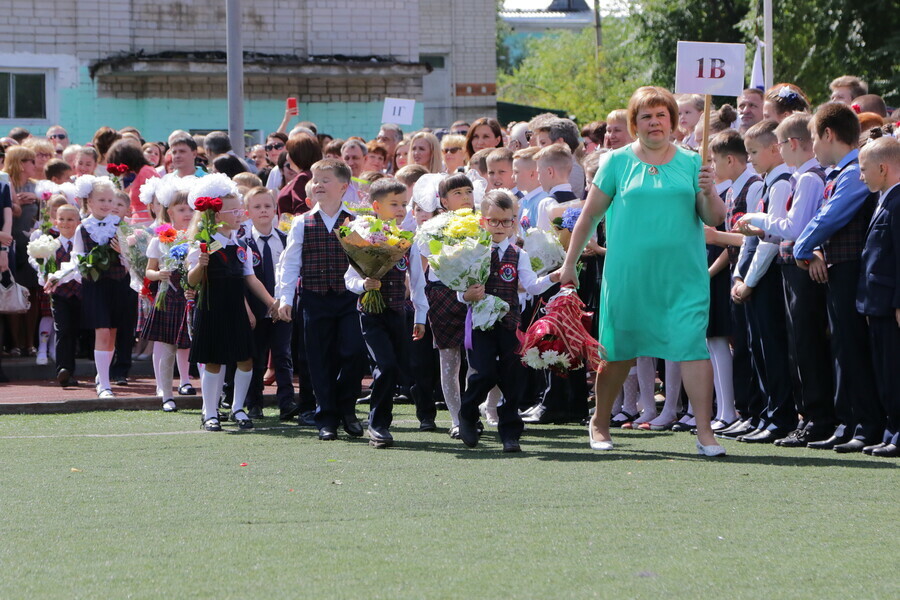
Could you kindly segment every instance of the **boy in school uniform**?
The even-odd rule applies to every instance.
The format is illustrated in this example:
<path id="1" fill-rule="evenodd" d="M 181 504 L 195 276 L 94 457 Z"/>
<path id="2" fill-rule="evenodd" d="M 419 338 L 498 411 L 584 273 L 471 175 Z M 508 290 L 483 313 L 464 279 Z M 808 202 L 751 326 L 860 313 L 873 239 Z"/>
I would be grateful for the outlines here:
<path id="1" fill-rule="evenodd" d="M 516 184 L 513 171 L 513 152 L 507 148 L 498 148 L 491 151 L 486 158 L 488 187 L 486 191 L 494 189 L 505 189 L 510 190 L 519 200 L 523 195 L 516 189 Z"/>
<path id="2" fill-rule="evenodd" d="M 358 302 L 359 322 L 370 359 L 374 365 L 368 431 L 371 447 L 386 448 L 393 445 L 393 438 L 389 430 L 392 420 L 393 396 L 403 368 L 408 364 L 409 335 L 406 316 L 407 274 L 412 278 L 414 270 L 421 278 L 422 264 L 410 261 L 407 253 L 381 280 L 362 277 L 352 266 L 347 269 L 344 278 L 347 289 L 354 294 L 360 295 L 369 290 L 381 290 L 386 307 L 381 313 L 369 313 Z M 400 225 L 406 214 L 406 186 L 394 178 L 385 178 L 372 183 L 369 193 L 376 218 Z M 424 285 L 409 285 L 413 292 L 413 303 L 415 307 L 415 321 L 412 338 L 419 341 L 424 335 L 428 305 L 424 293 Z"/>
<path id="3" fill-rule="evenodd" d="M 807 444 L 812 449 L 832 449 L 838 452 L 860 452 L 863 447 L 877 443 L 882 438 L 883 414 L 877 395 L 865 318 L 856 311 L 856 289 L 860 273 L 860 261 L 868 227 L 877 199 L 859 179 L 858 143 L 861 130 L 857 116 L 851 108 L 843 104 L 832 102 L 820 106 L 809 125 L 814 151 L 821 166 L 835 166 L 827 175 L 823 206 L 807 225 L 794 246 L 794 257 L 800 267 L 808 270 L 814 281 L 825 283 L 836 380 L 835 415 L 839 424 L 829 439 Z"/>
<path id="4" fill-rule="evenodd" d="M 710 150 L 716 175 L 719 180 L 732 180 L 733 184 L 726 193 L 726 232 L 719 232 L 711 228 L 706 229 L 708 243 L 724 246 L 728 251 L 732 282 L 743 281 L 750 263 L 739 265 L 740 250 L 745 240 L 740 234 L 730 232 L 738 220 L 747 212 L 748 206 L 756 207 L 762 195 L 763 181 L 748 164 L 748 156 L 741 134 L 734 130 L 726 130 L 716 135 L 710 142 Z M 753 364 L 745 304 L 735 303 L 732 298 L 731 306 L 733 339 L 733 373 L 735 397 L 735 407 L 741 417 L 731 425 L 716 433 L 718 437 L 730 438 L 751 433 L 758 428 L 758 416 L 765 408 L 765 399 L 762 394 Z M 755 249 L 748 249 L 747 254 L 751 256 Z M 761 355 L 761 349 L 757 349 L 757 355 Z"/>
<path id="5" fill-rule="evenodd" d="M 342 422 L 345 431 L 352 437 L 362 437 L 363 430 L 355 412 L 355 401 L 359 396 L 365 365 L 363 344 L 356 307 L 356 295 L 346 289 L 343 276 L 350 264 L 335 234 L 335 229 L 355 216 L 342 206 L 342 198 L 350 185 L 351 171 L 345 163 L 336 159 L 324 159 L 312 165 L 312 197 L 316 204 L 310 211 L 294 218 L 276 275 L 276 296 L 279 301 L 279 319 L 290 321 L 298 276 L 301 281 L 304 330 L 310 376 L 317 403 L 315 418 L 319 440 L 336 440 L 338 424 Z"/>
<path id="6" fill-rule="evenodd" d="M 543 190 L 548 196 L 538 203 L 536 227 L 548 231 L 552 230 L 550 210 L 562 203 L 579 199 L 573 190 L 569 180 L 573 164 L 573 157 L 567 146 L 556 144 L 552 144 L 541 149 L 534 157 L 537 164 L 539 182 Z"/>
<path id="7" fill-rule="evenodd" d="M 538 179 L 538 171 L 535 156 L 541 150 L 536 147 L 529 147 L 517 151 L 513 156 L 513 176 L 516 188 L 522 195 L 519 200 L 519 218 L 521 230 L 525 231 L 530 228 L 537 226 L 537 211 L 539 203 L 546 195 Z"/>
<path id="8" fill-rule="evenodd" d="M 757 246 L 743 277 L 735 277 L 732 295 L 735 303 L 745 303 L 751 340 L 757 340 L 752 349 L 761 348 L 761 355 L 754 355 L 754 363 L 762 391 L 766 399 L 766 409 L 760 416 L 756 430 L 737 437 L 738 441 L 753 443 L 773 443 L 797 428 L 797 416 L 794 408 L 792 382 L 789 368 L 783 285 L 780 266 L 774 260 L 779 252 L 778 239 L 761 240 L 753 236 L 743 245 L 739 265 L 753 245 Z M 791 172 L 780 154 L 775 131 L 778 124 L 773 120 L 764 120 L 750 128 L 744 136 L 744 142 L 752 167 L 764 177 L 762 197 L 756 211 L 783 218 L 791 189 L 790 182 Z"/>
<path id="9" fill-rule="evenodd" d="M 545 291 L 559 279 L 557 273 L 536 278 L 526 252 L 510 242 L 510 232 L 516 225 L 515 198 L 506 190 L 493 190 L 486 194 L 481 205 L 482 225 L 492 236 L 492 253 L 490 273 L 486 285 L 473 285 L 457 297 L 464 303 L 474 303 L 490 293 L 509 303 L 509 312 L 488 331 L 472 330 L 472 346 L 467 355 L 470 370 L 465 391 L 462 396 L 459 417 L 459 437 L 467 447 L 476 447 L 479 437 L 479 406 L 495 386 L 499 386 L 504 399 L 497 408 L 498 416 L 498 429 L 504 452 L 521 452 L 519 441 L 524 425 L 518 411 L 523 379 L 521 359 L 516 353 L 518 342 L 517 331 L 521 318 L 519 295 L 520 286 L 529 294 L 536 295 Z"/>
<path id="10" fill-rule="evenodd" d="M 827 339 L 827 317 L 825 286 L 812 280 L 806 271 L 796 266 L 793 256 L 794 242 L 819 209 L 824 193 L 825 173 L 813 154 L 809 125 L 811 114 L 796 113 L 783 120 L 775 130 L 781 154 L 786 164 L 795 170 L 791 178 L 792 190 L 783 216 L 750 211 L 739 219 L 737 226 L 744 233 L 751 233 L 751 229 L 756 228 L 781 239 L 778 258 L 784 286 L 789 358 L 797 411 L 803 418 L 797 429 L 775 442 L 778 446 L 798 447 L 829 438 L 835 427 L 833 377 Z"/>
<path id="11" fill-rule="evenodd" d="M 251 419 L 262 417 L 264 378 L 270 352 L 275 373 L 276 391 L 280 420 L 288 420 L 299 415 L 299 407 L 294 400 L 293 369 L 291 354 L 291 338 L 293 327 L 289 322 L 274 320 L 268 314 L 268 309 L 254 294 L 248 294 L 247 300 L 256 322 L 253 332 L 254 348 L 252 381 L 245 405 Z M 273 225 L 277 210 L 276 200 L 272 191 L 264 187 L 254 187 L 245 194 L 245 201 L 252 224 L 242 241 L 252 260 L 255 275 L 273 298 L 275 293 L 276 273 L 275 268 L 287 243 L 287 235 Z"/>
<path id="12" fill-rule="evenodd" d="M 879 457 L 900 457 L 900 350 L 900 141 L 894 138 L 884 137 L 867 143 L 860 153 L 860 173 L 870 191 L 879 193 L 878 205 L 867 230 L 856 300 L 856 309 L 868 319 L 870 342 L 879 397 L 886 416 L 886 424 L 881 442 L 864 447 L 862 452 Z"/>
<path id="13" fill-rule="evenodd" d="M 62 387 L 75 386 L 77 382 L 74 377 L 76 345 L 80 332 L 81 294 L 80 274 L 76 273 L 72 279 L 55 287 L 50 296 L 54 322 L 57 381 Z M 72 205 L 66 204 L 57 208 L 54 221 L 59 233 L 58 239 L 61 245 L 56 252 L 56 264 L 60 265 L 71 260 L 71 253 L 74 243 L 75 232 L 81 220 L 78 208 Z"/>

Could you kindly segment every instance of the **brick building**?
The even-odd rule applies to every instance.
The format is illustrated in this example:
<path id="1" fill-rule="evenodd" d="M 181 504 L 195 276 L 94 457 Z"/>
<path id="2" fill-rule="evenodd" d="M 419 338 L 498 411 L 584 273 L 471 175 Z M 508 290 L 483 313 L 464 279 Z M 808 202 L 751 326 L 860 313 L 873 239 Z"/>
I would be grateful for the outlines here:
<path id="1" fill-rule="evenodd" d="M 371 137 L 378 129 L 384 97 L 415 98 L 417 102 L 413 127 L 447 125 L 454 119 L 496 114 L 495 2 L 482 0 L 404 0 L 242 0 L 242 28 L 245 57 L 245 129 L 264 132 L 275 130 L 283 115 L 285 97 L 297 96 L 302 118 L 316 122 L 322 131 L 338 137 L 356 134 Z M 0 13 L 0 131 L 18 124 L 37 130 L 57 122 L 67 127 L 74 141 L 85 141 L 101 125 L 138 127 L 148 139 L 163 139 L 172 129 L 227 129 L 225 0 L 133 0 L 124 3 L 95 0 L 5 0 Z"/>

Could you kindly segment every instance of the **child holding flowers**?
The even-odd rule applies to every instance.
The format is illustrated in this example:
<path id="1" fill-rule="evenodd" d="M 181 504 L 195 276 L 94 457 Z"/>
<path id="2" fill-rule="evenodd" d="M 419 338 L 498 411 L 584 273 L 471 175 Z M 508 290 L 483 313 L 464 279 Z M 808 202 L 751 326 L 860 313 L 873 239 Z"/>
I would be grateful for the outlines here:
<path id="1" fill-rule="evenodd" d="M 155 289 L 155 300 L 141 331 L 141 337 L 153 343 L 153 362 L 157 388 L 161 394 L 164 412 L 176 411 L 172 387 L 175 361 L 179 357 L 179 371 L 183 387 L 190 384 L 188 377 L 188 354 L 191 343 L 188 330 L 185 292 L 181 282 L 188 245 L 186 230 L 190 224 L 193 212 L 187 201 L 189 182 L 183 183 L 181 179 L 172 178 L 155 187 L 155 196 L 162 224 L 157 227 L 147 249 L 148 262 L 145 276 L 151 283 L 151 292 Z M 155 178 L 149 181 L 163 181 Z"/>
<path id="2" fill-rule="evenodd" d="M 323 159 L 312 165 L 311 198 L 317 203 L 313 209 L 294 219 L 278 270 L 276 293 L 280 303 L 279 318 L 290 321 L 292 314 L 292 305 L 299 278 L 301 283 L 305 343 L 310 374 L 317 404 L 315 418 L 319 440 L 336 440 L 337 426 L 342 420 L 345 432 L 354 437 L 362 437 L 363 431 L 355 412 L 355 402 L 359 395 L 364 366 L 364 352 L 356 304 L 357 296 L 346 289 L 343 276 L 349 266 L 349 261 L 334 231 L 336 227 L 355 218 L 343 205 L 342 198 L 350 186 L 351 171 L 345 163 L 336 159 Z"/>
<path id="3" fill-rule="evenodd" d="M 353 237 L 359 238 L 356 253 L 344 246 L 351 258 L 351 264 L 344 276 L 347 290 L 361 296 L 357 306 L 362 333 L 371 360 L 374 365 L 368 432 L 371 446 L 385 448 L 394 444 L 390 430 L 394 392 L 400 377 L 401 366 L 407 364 L 408 336 L 406 317 L 407 278 L 421 277 L 421 262 L 417 265 L 409 261 L 412 233 L 400 231 L 398 226 L 405 216 L 406 186 L 392 177 L 374 181 L 369 190 L 375 217 L 359 217 L 349 226 L 346 239 Z M 427 306 L 422 285 L 412 285 L 416 315 L 413 336 L 414 340 L 422 339 Z M 359 259 L 365 259 L 364 252 L 371 256 L 370 269 L 358 270 Z M 366 295 L 375 293 L 381 298 L 379 302 L 366 302 Z"/>
<path id="4" fill-rule="evenodd" d="M 449 288 L 428 267 L 424 289 L 428 303 L 428 319 L 434 339 L 434 345 L 438 348 L 442 391 L 451 419 L 450 437 L 458 437 L 460 399 L 460 388 L 459 375 L 462 361 L 461 350 L 464 342 L 467 307 L 459 302 L 454 291 Z M 425 177 L 419 180 L 414 188 L 414 203 L 421 205 L 427 204 L 436 195 L 440 198 L 440 207 L 447 211 L 470 210 L 474 209 L 473 184 L 464 174 L 454 174 L 440 181 L 435 194 Z M 426 259 L 431 256 L 430 248 L 418 235 L 416 241 L 420 255 Z M 418 227 L 420 231 L 429 231 L 429 221 Z"/>
<path id="5" fill-rule="evenodd" d="M 115 200 L 116 188 L 108 178 L 83 175 L 75 181 L 77 197 L 84 198 L 89 214 L 76 229 L 72 249 L 72 262 L 48 277 L 47 290 L 53 294 L 59 285 L 74 279 L 76 268 L 82 275 L 83 326 L 95 330 L 94 358 L 97 372 L 97 392 L 99 398 L 114 398 L 111 388 L 109 372 L 114 352 L 117 330 L 128 322 L 131 300 L 128 273 L 121 259 L 116 232 L 120 219 L 111 213 Z"/>
<path id="6" fill-rule="evenodd" d="M 459 420 L 459 436 L 467 447 L 477 446 L 479 436 L 478 422 L 479 406 L 495 386 L 499 386 L 505 400 L 497 407 L 499 420 L 498 429 L 504 452 L 520 452 L 519 438 L 523 429 L 522 419 L 517 411 L 522 390 L 523 368 L 516 351 L 519 344 L 517 331 L 521 318 L 519 295 L 520 286 L 529 294 L 536 295 L 545 291 L 558 280 L 558 273 L 537 277 L 532 269 L 527 253 L 510 242 L 510 232 L 517 224 L 514 196 L 503 189 L 487 192 L 481 205 L 482 213 L 481 224 L 491 236 L 491 251 L 490 270 L 486 283 L 472 285 L 461 295 L 461 300 L 469 304 L 483 300 L 487 294 L 495 296 L 508 303 L 509 309 L 498 322 L 488 329 L 475 328 L 472 332 L 471 347 L 467 354 L 470 369 L 466 390 L 462 396 Z"/>
<path id="7" fill-rule="evenodd" d="M 223 365 L 233 362 L 237 367 L 234 378 L 234 396 L 230 415 L 242 430 L 253 428 L 253 424 L 243 407 L 252 380 L 252 327 L 245 298 L 247 289 L 272 309 L 276 302 L 254 274 L 252 259 L 237 240 L 236 232 L 244 218 L 245 211 L 235 184 L 225 174 L 213 174 L 194 181 L 188 197 L 189 205 L 196 211 L 188 235 L 200 243 L 189 252 L 187 259 L 190 267 L 187 278 L 189 286 L 200 286 L 190 357 L 192 361 L 206 364 L 201 377 L 203 403 L 202 426 L 206 431 L 222 431 L 217 409 L 225 374 Z"/>

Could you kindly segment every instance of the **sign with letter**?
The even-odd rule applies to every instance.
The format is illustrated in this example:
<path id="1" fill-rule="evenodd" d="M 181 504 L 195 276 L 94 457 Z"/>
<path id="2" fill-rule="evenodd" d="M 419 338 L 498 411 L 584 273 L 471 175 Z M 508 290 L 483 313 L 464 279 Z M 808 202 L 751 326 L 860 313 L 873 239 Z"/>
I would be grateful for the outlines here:
<path id="1" fill-rule="evenodd" d="M 746 48 L 743 44 L 678 41 L 677 46 L 675 93 L 729 96 L 740 96 L 744 88 L 745 52 Z"/>
<path id="2" fill-rule="evenodd" d="M 416 101 L 412 99 L 385 98 L 381 122 L 384 123 L 393 123 L 399 125 L 412 125 L 413 121 L 414 108 Z"/>

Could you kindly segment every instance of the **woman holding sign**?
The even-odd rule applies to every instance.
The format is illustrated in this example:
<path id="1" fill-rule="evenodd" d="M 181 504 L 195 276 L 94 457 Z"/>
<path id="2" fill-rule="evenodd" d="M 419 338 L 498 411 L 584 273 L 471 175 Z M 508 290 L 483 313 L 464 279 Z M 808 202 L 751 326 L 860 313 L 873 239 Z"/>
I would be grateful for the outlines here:
<path id="1" fill-rule="evenodd" d="M 561 271 L 561 282 L 577 284 L 574 265 L 601 218 L 606 216 L 607 252 L 601 288 L 599 340 L 605 349 L 607 364 L 596 380 L 597 409 L 588 428 L 592 449 L 612 450 L 609 429 L 610 408 L 637 356 L 651 356 L 681 363 L 685 387 L 690 397 L 697 421 L 697 450 L 705 456 L 721 456 L 726 452 L 716 442 L 710 427 L 713 377 L 705 338 L 709 311 L 709 283 L 703 225 L 717 226 L 725 220 L 725 206 L 715 191 L 711 167 L 701 167 L 700 156 L 670 142 L 678 117 L 678 106 L 671 92 L 657 87 L 641 87 L 631 96 L 627 112 L 629 130 L 635 142 L 603 155 L 583 211 L 573 231 L 566 259 Z"/>

